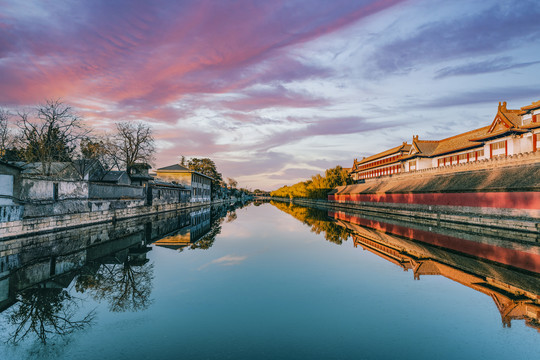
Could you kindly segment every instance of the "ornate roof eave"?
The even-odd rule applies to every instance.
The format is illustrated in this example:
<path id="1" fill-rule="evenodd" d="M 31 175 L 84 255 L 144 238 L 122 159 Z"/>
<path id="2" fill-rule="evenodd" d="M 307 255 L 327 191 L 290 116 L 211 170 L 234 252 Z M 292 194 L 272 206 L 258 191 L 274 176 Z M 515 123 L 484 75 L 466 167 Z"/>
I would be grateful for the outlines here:
<path id="1" fill-rule="evenodd" d="M 503 132 L 495 133 L 490 133 L 483 136 L 477 137 L 478 138 L 468 139 L 471 141 L 478 142 L 482 142 L 488 140 L 494 139 L 506 136 L 513 134 L 522 134 L 528 132 L 528 131 L 529 130 L 525 129 L 512 128 L 507 130 Z"/>
<path id="2" fill-rule="evenodd" d="M 540 100 L 535 102 L 534 102 L 530 105 L 529 105 L 522 107 L 521 106 L 521 110 L 520 115 L 524 115 L 532 111 L 533 110 L 540 108 Z"/>

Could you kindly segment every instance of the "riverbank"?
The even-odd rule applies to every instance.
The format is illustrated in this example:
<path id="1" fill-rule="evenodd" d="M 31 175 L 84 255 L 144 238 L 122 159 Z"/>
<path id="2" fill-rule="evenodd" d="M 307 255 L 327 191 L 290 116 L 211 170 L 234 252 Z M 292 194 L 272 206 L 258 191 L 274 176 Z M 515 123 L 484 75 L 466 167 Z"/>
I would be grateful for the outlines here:
<path id="1" fill-rule="evenodd" d="M 540 222 L 538 218 L 519 216 L 504 216 L 500 214 L 490 214 L 488 209 L 483 209 L 480 213 L 478 208 L 448 207 L 440 207 L 432 206 L 422 207 L 400 206 L 400 204 L 380 204 L 342 203 L 327 200 L 296 198 L 257 197 L 258 200 L 270 200 L 283 202 L 320 209 L 337 213 L 346 213 L 361 217 L 366 216 L 395 221 L 403 221 L 433 228 L 457 230 L 492 236 L 498 236 L 520 242 L 540 244 Z"/>
<path id="2" fill-rule="evenodd" d="M 30 218 L 16 221 L 4 222 L 0 223 L 0 241 L 22 236 L 33 235 L 61 230 L 66 230 L 84 226 L 113 222 L 120 220 L 173 211 L 188 209 L 192 209 L 216 204 L 229 203 L 232 199 L 221 199 L 210 202 L 184 203 L 167 204 L 147 206 L 142 206 L 120 209 L 97 211 L 68 214 L 43 217 Z"/>

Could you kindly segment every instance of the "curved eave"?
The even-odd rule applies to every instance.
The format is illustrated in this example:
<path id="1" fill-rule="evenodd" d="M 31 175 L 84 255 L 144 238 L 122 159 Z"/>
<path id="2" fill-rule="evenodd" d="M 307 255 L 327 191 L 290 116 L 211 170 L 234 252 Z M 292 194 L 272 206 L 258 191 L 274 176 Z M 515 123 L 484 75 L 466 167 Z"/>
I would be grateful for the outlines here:
<path id="1" fill-rule="evenodd" d="M 470 139 L 470 141 L 475 141 L 480 142 L 484 141 L 498 138 L 507 136 L 513 134 L 522 134 L 527 132 L 529 130 L 519 129 L 512 129 L 507 131 L 499 133 L 491 134 L 486 135 L 478 138 Z"/>

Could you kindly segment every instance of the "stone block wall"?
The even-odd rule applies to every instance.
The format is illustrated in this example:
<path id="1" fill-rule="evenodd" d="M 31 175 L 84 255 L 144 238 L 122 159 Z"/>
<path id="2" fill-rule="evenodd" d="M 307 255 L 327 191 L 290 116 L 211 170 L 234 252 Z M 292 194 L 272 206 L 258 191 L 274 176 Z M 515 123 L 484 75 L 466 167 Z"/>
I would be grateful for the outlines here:
<path id="1" fill-rule="evenodd" d="M 44 232 L 49 232 L 61 229 L 68 229 L 93 224 L 105 223 L 106 222 L 164 212 L 210 205 L 210 202 L 196 204 L 190 203 L 180 203 L 160 205 L 127 207 L 127 208 L 78 213 L 73 213 L 60 215 L 32 218 L 25 218 L 21 220 L 0 223 L 0 241 L 25 235 Z"/>
<path id="2" fill-rule="evenodd" d="M 99 183 L 89 183 L 89 187 L 88 196 L 89 199 L 145 199 L 145 188 L 140 186 L 122 185 Z"/>
<path id="3" fill-rule="evenodd" d="M 186 203 L 190 201 L 191 190 L 178 187 L 159 186 L 151 185 L 149 188 L 151 199 L 151 204 L 154 205 L 175 204 L 178 203 Z"/>
<path id="4" fill-rule="evenodd" d="M 22 219 L 23 213 L 23 206 L 17 205 L 0 205 L 0 222 L 3 222 L 14 221 Z"/>

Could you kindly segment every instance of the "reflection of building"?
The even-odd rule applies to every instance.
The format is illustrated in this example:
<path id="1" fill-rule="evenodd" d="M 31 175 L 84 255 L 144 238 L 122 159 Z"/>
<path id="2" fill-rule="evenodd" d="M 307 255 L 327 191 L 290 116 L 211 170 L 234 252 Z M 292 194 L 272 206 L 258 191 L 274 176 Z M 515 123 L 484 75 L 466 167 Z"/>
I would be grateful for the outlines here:
<path id="1" fill-rule="evenodd" d="M 16 300 L 16 294 L 25 289 L 36 287 L 66 287 L 84 268 L 86 273 L 92 269 L 94 273 L 98 271 L 100 266 L 107 265 L 138 267 L 148 263 L 147 254 L 152 248 L 146 245 L 173 233 L 185 238 L 188 244 L 198 240 L 207 233 L 210 227 L 210 207 L 191 212 L 185 211 L 162 213 L 164 214 L 120 220 L 113 224 L 109 223 L 45 234 L 23 237 L 10 241 L 0 241 L 0 312 L 12 306 Z"/>
<path id="2" fill-rule="evenodd" d="M 208 207 L 189 213 L 189 221 L 180 229 L 175 230 L 173 233 L 153 243 L 158 246 L 174 249 L 179 249 L 194 243 L 207 234 L 211 226 L 211 211 L 210 207 Z"/>
<path id="3" fill-rule="evenodd" d="M 540 100 L 518 110 L 507 109 L 506 102 L 499 104 L 497 112 L 491 124 L 487 126 L 440 140 L 420 140 L 418 136 L 414 136 L 411 144 L 404 143 L 400 146 L 382 152 L 363 159 L 359 161 L 355 159 L 351 173 L 352 178 L 356 180 L 366 179 L 395 174 L 402 172 L 411 172 L 421 170 L 475 162 L 480 160 L 497 158 L 537 151 L 540 147 Z"/>
<path id="4" fill-rule="evenodd" d="M 404 239 L 403 237 L 414 239 L 415 229 L 401 231 L 400 226 L 395 224 L 388 224 L 370 219 L 364 219 L 354 216 L 347 217 L 342 214 L 330 213 L 338 224 L 353 231 L 354 247 L 358 246 L 384 259 L 393 263 L 407 271 L 412 270 L 415 281 L 426 275 L 440 275 L 485 294 L 492 298 L 501 314 L 503 326 L 511 326 L 511 320 L 524 320 L 527 325 L 540 331 L 540 278 L 532 273 L 515 270 L 489 262 L 486 262 L 454 252 L 450 252 L 442 248 Z M 431 233 L 432 237 L 436 239 L 441 234 Z M 532 249 L 532 257 L 529 261 L 534 258 L 536 251 Z M 399 236 L 393 235 L 399 232 Z"/>
<path id="5" fill-rule="evenodd" d="M 157 178 L 162 180 L 179 184 L 191 188 L 191 202 L 205 202 L 211 200 L 211 182 L 212 178 L 203 174 L 186 168 L 178 164 L 165 167 L 156 170 Z"/>

